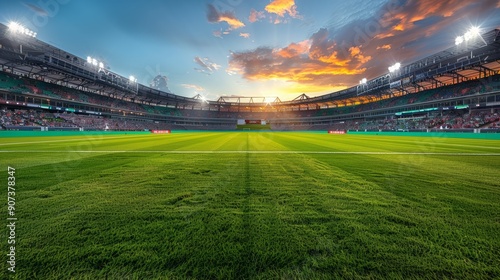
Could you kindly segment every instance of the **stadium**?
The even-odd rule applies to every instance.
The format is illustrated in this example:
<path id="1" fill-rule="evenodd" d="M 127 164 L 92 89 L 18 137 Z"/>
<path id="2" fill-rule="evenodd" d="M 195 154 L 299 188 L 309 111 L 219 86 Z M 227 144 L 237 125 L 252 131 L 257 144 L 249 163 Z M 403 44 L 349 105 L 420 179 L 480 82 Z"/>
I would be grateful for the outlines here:
<path id="1" fill-rule="evenodd" d="M 37 38 L 36 33 L 18 22 L 0 24 L 0 152 L 2 159 L 2 211 L 6 223 L 2 243 L 2 279 L 493 279 L 500 278 L 500 44 L 500 29 L 469 28 L 444 50 L 424 55 L 411 63 L 386 65 L 383 74 L 330 93 L 313 96 L 303 93 L 294 98 L 230 95 L 209 99 L 201 94 L 188 97 L 159 88 L 154 80 L 147 86 L 131 76 L 115 73 L 94 57 L 78 55 Z"/>
<path id="2" fill-rule="evenodd" d="M 498 29 L 482 34 L 472 31 L 475 40 L 460 49 L 455 46 L 415 62 L 396 69 L 372 80 L 363 80 L 359 85 L 337 92 L 311 98 L 303 94 L 290 101 L 282 101 L 278 98 L 259 97 L 223 96 L 214 101 L 207 100 L 200 95 L 190 98 L 168 93 L 137 83 L 133 77 L 124 77 L 100 67 L 97 61 L 91 57 L 81 58 L 27 36 L 14 36 L 7 26 L 2 25 L 2 93 L 0 101 L 8 110 L 3 112 L 6 119 L 2 124 L 2 129 L 13 130 L 83 131 L 106 130 L 132 131 L 157 130 L 207 130 L 266 129 L 276 131 L 309 130 L 396 131 L 416 131 L 449 130 L 465 132 L 496 132 L 499 125 L 498 108 L 500 83 L 499 78 Z M 15 114 L 23 114 L 17 119 Z"/>

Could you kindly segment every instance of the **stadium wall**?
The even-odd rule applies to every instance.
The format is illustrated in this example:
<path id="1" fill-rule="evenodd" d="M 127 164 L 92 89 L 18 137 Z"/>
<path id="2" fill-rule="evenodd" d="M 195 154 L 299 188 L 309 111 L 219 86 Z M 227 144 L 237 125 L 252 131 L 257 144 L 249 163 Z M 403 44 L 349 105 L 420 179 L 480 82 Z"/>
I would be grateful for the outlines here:
<path id="1" fill-rule="evenodd" d="M 148 131 L 0 131 L 0 138 L 15 137 L 33 137 L 56 136 L 82 136 L 86 137 L 91 136 L 128 135 L 152 135 L 152 133 Z M 463 132 L 465 133 L 447 132 L 366 132 L 348 131 L 347 134 L 352 135 L 388 136 L 402 136 L 425 137 L 448 138 L 486 139 L 493 140 L 500 140 L 500 133 L 471 133 Z M 182 130 L 178 131 L 172 131 L 172 133 L 201 133 L 199 132 L 207 133 L 207 131 L 201 130 Z M 308 130 L 302 132 L 309 133 L 325 134 L 329 131 L 314 131 Z M 215 132 L 226 133 L 231 133 L 240 132 L 242 131 L 208 131 L 211 133 Z M 288 131 L 272 132 L 266 132 L 263 133 L 289 133 Z M 246 133 L 258 133 L 262 131 L 243 131 Z"/>
<path id="2" fill-rule="evenodd" d="M 5 137 L 32 137 L 55 136 L 102 136 L 107 135 L 105 136 L 112 135 L 136 135 L 153 134 L 148 131 L 0 131 L 0 138 Z"/>
<path id="3" fill-rule="evenodd" d="M 465 132 L 461 133 L 453 132 L 364 132 L 348 131 L 348 135 L 368 135 L 391 136 L 404 136 L 425 137 L 448 138 L 460 138 L 477 139 L 481 139 L 500 140 L 500 133 L 471 133 Z"/>

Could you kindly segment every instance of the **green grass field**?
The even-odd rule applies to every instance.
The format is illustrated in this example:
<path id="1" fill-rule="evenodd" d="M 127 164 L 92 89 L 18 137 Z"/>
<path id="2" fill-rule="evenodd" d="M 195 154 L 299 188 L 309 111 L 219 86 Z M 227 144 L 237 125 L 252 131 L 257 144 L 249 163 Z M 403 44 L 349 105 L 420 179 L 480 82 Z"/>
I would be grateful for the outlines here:
<path id="1" fill-rule="evenodd" d="M 438 137 L 408 137 L 353 135 L 332 135 L 315 133 L 237 132 L 226 133 L 201 132 L 164 135 L 135 135 L 43 137 L 0 137 L 2 218 L 8 224 L 7 198 L 8 166 L 15 167 L 15 233 L 16 273 L 9 272 L 7 262 L 9 229 L 3 225 L 1 279 L 342 279 L 500 279 L 500 141 Z"/>

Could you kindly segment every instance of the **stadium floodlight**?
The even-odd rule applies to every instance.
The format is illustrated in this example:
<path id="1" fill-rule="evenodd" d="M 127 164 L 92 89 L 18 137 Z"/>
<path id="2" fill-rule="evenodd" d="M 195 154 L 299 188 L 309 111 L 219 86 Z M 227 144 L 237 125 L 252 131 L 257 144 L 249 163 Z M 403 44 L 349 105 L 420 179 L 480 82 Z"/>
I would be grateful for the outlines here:
<path id="1" fill-rule="evenodd" d="M 129 75 L 129 80 L 130 82 L 135 83 L 137 82 L 137 78 L 135 78 L 132 74 L 130 77 Z"/>
<path id="2" fill-rule="evenodd" d="M 472 27 L 469 31 L 471 34 L 475 36 L 480 34 L 480 28 L 478 27 L 474 27 L 476 26 Z"/>
<path id="3" fill-rule="evenodd" d="M 481 28 L 473 26 L 475 27 L 471 27 L 464 35 L 458 36 L 455 40 L 455 45 L 459 46 L 460 45 L 465 42 L 466 43 L 471 40 L 477 37 L 479 37 L 487 46 L 487 43 L 481 35 L 480 30 L 480 29 Z"/>
<path id="4" fill-rule="evenodd" d="M 360 85 L 363 85 L 367 83 L 367 79 L 366 78 L 362 78 L 364 79 L 360 80 L 359 84 L 360 82 Z"/>
<path id="5" fill-rule="evenodd" d="M 104 69 L 104 63 L 98 60 L 97 59 L 90 56 L 87 56 L 87 60 L 86 60 L 88 64 L 94 66 L 94 67 L 98 67 L 100 69 Z"/>
<path id="6" fill-rule="evenodd" d="M 389 72 L 393 73 L 394 72 L 400 69 L 401 65 L 400 63 L 397 63 L 393 65 L 388 68 Z"/>
<path id="7" fill-rule="evenodd" d="M 8 24 L 9 30 L 11 30 L 13 32 L 18 32 L 19 28 L 20 28 L 20 24 L 16 22 L 11 22 Z"/>
<path id="8" fill-rule="evenodd" d="M 10 22 L 8 25 L 10 31 L 17 34 L 21 34 L 34 38 L 37 36 L 37 33 L 31 30 L 16 22 Z"/>
<path id="9" fill-rule="evenodd" d="M 465 41 L 468 41 L 473 38 L 473 33 L 472 35 L 471 31 L 467 31 L 464 35 L 463 37 Z"/>
<path id="10" fill-rule="evenodd" d="M 99 68 L 99 72 L 102 68 L 103 70 L 105 67 L 104 63 L 98 60 L 97 59 L 90 56 L 87 56 L 87 63 L 91 66 L 95 66 L 93 67 Z"/>

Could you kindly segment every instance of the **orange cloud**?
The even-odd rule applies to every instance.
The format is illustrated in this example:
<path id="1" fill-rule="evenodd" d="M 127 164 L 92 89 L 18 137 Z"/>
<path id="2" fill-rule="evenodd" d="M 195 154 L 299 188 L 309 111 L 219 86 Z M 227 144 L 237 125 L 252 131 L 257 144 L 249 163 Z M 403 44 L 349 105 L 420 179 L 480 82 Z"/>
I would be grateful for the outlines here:
<path id="1" fill-rule="evenodd" d="M 353 59 L 357 59 L 361 64 L 364 64 L 370 61 L 372 58 L 371 56 L 367 56 L 363 55 L 361 50 L 360 47 L 356 46 L 354 46 L 349 49 L 351 56 Z"/>
<path id="2" fill-rule="evenodd" d="M 259 48 L 251 51 L 236 53 L 232 53 L 229 62 L 228 73 L 237 73 L 241 75 L 246 79 L 252 81 L 267 81 L 271 80 L 292 83 L 294 88 L 299 88 L 304 89 L 305 85 L 311 88 L 322 89 L 337 87 L 346 80 L 355 80 L 354 76 L 362 74 L 367 70 L 362 65 L 371 60 L 371 56 L 364 55 L 360 47 L 355 47 L 351 48 L 348 57 L 342 57 L 335 49 L 335 43 L 329 40 L 326 36 L 326 30 L 320 30 L 309 39 L 296 43 L 292 43 L 285 47 L 277 49 L 267 48 Z"/>
<path id="3" fill-rule="evenodd" d="M 396 35 L 393 33 L 384 33 L 386 34 L 380 33 L 382 34 L 378 34 L 373 38 L 376 39 L 381 39 L 393 37 Z"/>
<path id="4" fill-rule="evenodd" d="M 399 24 L 393 27 L 394 32 L 395 31 L 403 31 L 405 30 L 405 26 L 403 24 Z"/>
<path id="5" fill-rule="evenodd" d="M 297 43 L 293 43 L 286 47 L 281 49 L 277 52 L 280 56 L 286 58 L 290 58 L 305 54 L 309 51 L 310 45 L 310 41 L 308 40 L 304 40 L 304 41 Z"/>
<path id="6" fill-rule="evenodd" d="M 265 8 L 265 9 L 268 13 L 272 13 L 277 15 L 281 17 L 285 17 L 285 14 L 289 14 L 290 16 L 295 18 L 298 17 L 298 14 L 294 0 L 275 0 L 268 4 Z"/>
<path id="7" fill-rule="evenodd" d="M 230 26 L 230 30 L 237 29 L 245 26 L 245 24 L 234 15 L 234 13 L 228 11 L 224 12 L 221 12 L 216 9 L 212 4 L 209 4 L 208 7 L 207 18 L 210 23 L 216 23 L 225 22 Z"/>
<path id="8" fill-rule="evenodd" d="M 329 64 L 341 67 L 347 67 L 350 60 L 346 59 L 339 59 L 338 56 L 338 52 L 334 51 L 336 52 L 332 52 L 327 55 L 322 54 L 320 55 L 313 53 L 310 54 L 310 57 L 319 61 Z"/>
<path id="9" fill-rule="evenodd" d="M 239 36 L 245 38 L 249 38 L 250 37 L 250 33 L 240 33 Z"/>
<path id="10" fill-rule="evenodd" d="M 194 84 L 181 84 L 181 86 L 187 89 L 192 89 L 199 92 L 205 91 L 205 88 L 202 87 Z"/>
<path id="11" fill-rule="evenodd" d="M 498 1 L 486 0 L 480 6 L 469 1 L 455 0 L 437 2 L 433 0 L 407 0 L 403 6 L 392 7 L 393 2 L 384 5 L 370 18 L 350 22 L 340 29 L 330 30 L 324 28 L 319 30 L 307 39 L 278 48 L 263 47 L 248 51 L 231 53 L 227 74 L 238 74 L 248 81 L 274 81 L 282 83 L 287 90 L 301 92 L 323 92 L 355 85 L 363 77 L 370 79 L 387 73 L 387 67 L 396 62 L 407 63 L 419 57 L 450 47 L 454 43 L 442 39 L 450 36 L 464 17 L 481 15 L 499 7 Z M 267 12 L 277 15 L 268 20 L 281 22 L 286 20 L 285 15 L 290 14 L 287 9 L 295 5 L 295 1 L 275 0 L 265 8 Z M 253 19 L 258 20 L 255 13 Z"/>
<path id="12" fill-rule="evenodd" d="M 377 47 L 377 50 L 383 49 L 384 50 L 389 50 L 391 49 L 391 45 L 387 44 L 382 46 Z"/>
<path id="13" fill-rule="evenodd" d="M 229 16 L 221 15 L 220 19 L 219 17 L 219 22 L 224 22 L 228 23 L 231 29 L 237 29 L 245 26 L 245 24 L 236 18 L 231 17 Z"/>
<path id="14" fill-rule="evenodd" d="M 384 60 L 389 64 L 397 62 L 408 63 L 419 57 L 432 54 L 439 50 L 452 46 L 457 28 L 464 28 L 463 18 L 478 17 L 489 14 L 498 5 L 498 1 L 486 0 L 479 5 L 475 2 L 456 0 L 444 1 L 422 0 L 407 0 L 402 6 L 400 1 L 390 1 L 375 12 L 373 17 L 349 23 L 334 33 L 328 35 L 341 45 L 333 46 L 343 59 L 356 54 L 356 45 L 361 47 L 362 53 L 354 58 L 367 69 L 365 74 L 367 78 L 376 77 L 385 73 L 389 65 L 385 65 Z M 389 52 L 380 50 L 392 50 Z"/>
<path id="15" fill-rule="evenodd" d="M 469 1 L 457 0 L 442 1 L 422 0 L 409 0 L 406 5 L 394 10 L 388 8 L 382 11 L 380 23 L 381 27 L 391 27 L 386 30 L 391 33 L 395 31 L 398 32 L 408 31 L 418 27 L 419 23 L 433 17 L 440 18 L 448 18 L 452 19 L 461 18 L 456 16 L 457 13 L 462 13 L 468 10 L 468 7 L 474 4 Z M 378 34 L 379 38 L 385 36 L 384 34 Z M 490 0 L 484 1 L 494 3 Z"/>

